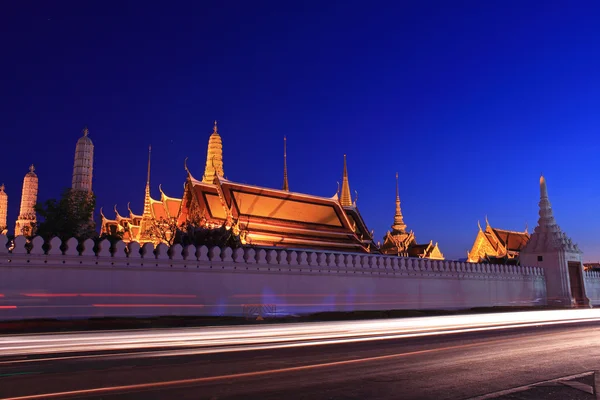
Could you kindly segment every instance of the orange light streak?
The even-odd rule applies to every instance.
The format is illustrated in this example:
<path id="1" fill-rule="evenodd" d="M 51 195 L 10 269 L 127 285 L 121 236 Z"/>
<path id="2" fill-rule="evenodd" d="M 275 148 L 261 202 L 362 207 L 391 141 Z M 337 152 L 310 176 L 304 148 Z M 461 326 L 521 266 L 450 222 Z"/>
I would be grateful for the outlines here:
<path id="1" fill-rule="evenodd" d="M 205 307 L 201 304 L 92 304 L 93 307 L 124 307 L 128 308 L 133 307 Z"/>
<path id="2" fill-rule="evenodd" d="M 21 293 L 21 295 L 29 297 L 145 297 L 168 298 L 196 298 L 196 295 L 176 294 L 143 294 L 121 293 L 113 293 L 115 294 L 107 293 Z"/>
<path id="3" fill-rule="evenodd" d="M 18 307 L 14 305 L 9 305 L 7 306 L 0 306 L 0 309 L 15 309 Z"/>

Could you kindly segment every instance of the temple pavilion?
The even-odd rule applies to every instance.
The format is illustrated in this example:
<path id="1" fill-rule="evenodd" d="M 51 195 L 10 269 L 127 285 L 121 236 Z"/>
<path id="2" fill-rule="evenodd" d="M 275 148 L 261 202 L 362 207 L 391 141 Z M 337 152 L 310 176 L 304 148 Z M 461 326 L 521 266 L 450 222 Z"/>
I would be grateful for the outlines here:
<path id="1" fill-rule="evenodd" d="M 486 216 L 486 226 L 484 230 L 478 222 L 479 230 L 471 250 L 468 252 L 467 261 L 476 263 L 507 264 L 518 265 L 520 252 L 528 242 L 530 238 L 527 228 L 522 232 L 493 228 L 489 223 Z"/>
<path id="2" fill-rule="evenodd" d="M 323 197 L 290 191 L 287 176 L 286 153 L 284 140 L 284 173 L 282 189 L 274 189 L 239 183 L 225 178 L 223 164 L 223 143 L 215 122 L 208 144 L 206 164 L 202 179 L 196 179 L 186 165 L 187 176 L 182 199 L 169 197 L 161 191 L 160 201 L 150 197 L 150 156 L 143 215 L 134 214 L 129 208 L 129 216 L 121 216 L 115 208 L 115 219 L 109 220 L 102 214 L 102 233 L 108 234 L 121 232 L 125 241 L 149 242 L 158 243 L 168 241 L 176 228 L 190 224 L 204 228 L 221 228 L 232 229 L 243 245 L 356 252 L 369 253 L 378 251 L 372 236 L 359 212 L 355 201 L 351 200 L 346 158 L 344 154 L 343 178 L 341 192 L 331 197 Z M 158 228 L 163 232 L 162 236 L 153 234 Z"/>
<path id="3" fill-rule="evenodd" d="M 418 244 L 413 231 L 407 231 L 407 226 L 404 222 L 400 200 L 398 184 L 398 174 L 396 174 L 396 205 L 394 218 L 394 222 L 391 226 L 392 230 L 387 232 L 383 239 L 384 241 L 380 248 L 381 253 L 390 255 L 394 255 L 406 257 L 413 257 L 443 260 L 444 256 L 440 250 L 437 243 L 430 242 L 425 244 Z"/>

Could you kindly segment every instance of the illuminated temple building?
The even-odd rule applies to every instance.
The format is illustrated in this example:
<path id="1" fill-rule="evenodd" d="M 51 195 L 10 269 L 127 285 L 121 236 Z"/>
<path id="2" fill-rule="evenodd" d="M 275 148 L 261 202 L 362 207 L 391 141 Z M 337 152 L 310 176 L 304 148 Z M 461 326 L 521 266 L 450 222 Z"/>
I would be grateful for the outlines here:
<path id="1" fill-rule="evenodd" d="M 401 210 L 398 183 L 398 174 L 396 174 L 396 207 L 393 226 L 391 226 L 392 230 L 387 232 L 384 238 L 384 242 L 380 248 L 381 253 L 391 255 L 396 255 L 406 257 L 416 257 L 443 260 L 444 256 L 439 249 L 438 244 L 431 241 L 427 244 L 417 244 L 414 232 L 412 230 L 407 233 L 407 227 L 404 222 Z"/>
<path id="2" fill-rule="evenodd" d="M 478 223 L 479 230 L 471 250 L 468 254 L 468 261 L 478 263 L 507 264 L 519 264 L 519 256 L 521 251 L 529 241 L 530 236 L 527 230 L 520 232 L 499 229 L 491 227 L 486 216 L 486 226 L 484 231 Z"/>
<path id="3" fill-rule="evenodd" d="M 151 199 L 149 172 L 147 181 L 143 215 L 136 215 L 129 209 L 129 216 L 120 216 L 117 211 L 115 220 L 109 220 L 102 214 L 102 233 L 122 232 L 124 241 L 160 242 L 166 239 L 147 234 L 151 227 L 158 225 L 179 227 L 189 224 L 205 228 L 221 228 L 232 229 L 243 245 L 308 249 L 335 250 L 357 252 L 377 252 L 372 236 L 350 196 L 349 182 L 345 155 L 341 193 L 330 197 L 322 197 L 288 191 L 286 155 L 284 148 L 284 177 L 282 189 L 274 189 L 233 182 L 224 177 L 222 141 L 216 123 L 209 139 L 205 170 L 201 180 L 196 179 L 185 165 L 187 176 L 182 199 L 169 198 L 161 191 L 161 200 Z"/>
<path id="4" fill-rule="evenodd" d="M 118 212 L 116 204 L 114 208 L 115 216 L 114 220 L 107 219 L 103 213 L 102 209 L 100 210 L 101 218 L 101 234 L 113 234 L 121 233 L 124 242 L 129 242 L 134 241 L 142 243 L 151 242 L 156 244 L 169 240 L 172 233 L 164 229 L 159 230 L 164 233 L 165 237 L 155 233 L 157 226 L 162 228 L 166 225 L 171 225 L 178 220 L 181 202 L 181 200 L 167 196 L 159 185 L 161 196 L 160 200 L 153 199 L 150 194 L 150 161 L 151 149 L 149 149 L 147 178 L 145 190 L 144 203 L 144 208 L 141 215 L 134 214 L 128 203 L 128 212 L 127 216 L 123 216 Z"/>

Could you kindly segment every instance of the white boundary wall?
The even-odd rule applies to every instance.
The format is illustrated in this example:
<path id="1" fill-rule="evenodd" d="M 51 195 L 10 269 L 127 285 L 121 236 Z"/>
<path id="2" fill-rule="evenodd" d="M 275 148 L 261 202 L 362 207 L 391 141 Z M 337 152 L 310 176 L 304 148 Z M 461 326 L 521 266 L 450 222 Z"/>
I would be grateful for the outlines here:
<path id="1" fill-rule="evenodd" d="M 166 245 L 153 246 L 119 242 L 111 249 L 108 241 L 101 242 L 96 253 L 92 240 L 84 242 L 81 254 L 77 250 L 77 240 L 69 239 L 66 252 L 60 251 L 60 240 L 54 237 L 46 254 L 42 249 L 43 239 L 34 237 L 30 251 L 25 250 L 25 238 L 17 237 L 11 252 L 5 248 L 6 237 L 0 235 L 0 320 L 14 319 L 125 316 L 214 315 L 239 316 L 257 307 L 284 315 L 335 311 L 410 309 L 453 309 L 498 306 L 529 306 L 546 304 L 546 286 L 543 268 L 492 265 L 430 260 L 377 255 L 250 248 L 212 248 L 174 245 L 170 250 Z"/>
<path id="2" fill-rule="evenodd" d="M 584 271 L 584 285 L 586 294 L 590 301 L 590 305 L 595 306 L 600 305 L 600 271 Z"/>

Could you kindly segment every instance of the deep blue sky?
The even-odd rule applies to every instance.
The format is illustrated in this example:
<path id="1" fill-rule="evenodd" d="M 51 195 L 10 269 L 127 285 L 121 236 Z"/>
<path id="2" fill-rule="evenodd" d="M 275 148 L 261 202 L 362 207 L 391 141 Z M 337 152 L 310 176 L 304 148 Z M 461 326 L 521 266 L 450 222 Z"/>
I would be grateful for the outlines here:
<path id="1" fill-rule="evenodd" d="M 487 217 L 496 227 L 518 230 L 536 226 L 540 171 L 546 176 L 558 224 L 584 249 L 584 260 L 600 260 L 600 184 L 597 180 L 600 116 L 600 2 L 513 1 L 414 1 L 410 2 L 258 1 L 195 2 L 171 8 L 171 1 L 158 8 L 145 2 L 24 2 L 4 5 L 0 18 L 0 124 L 2 165 L 0 180 L 6 184 L 9 197 L 9 227 L 13 227 L 18 211 L 22 181 L 30 163 L 35 163 L 40 181 L 39 201 L 56 196 L 70 184 L 75 143 L 86 124 L 95 145 L 94 193 L 109 216 L 115 202 L 124 214 L 128 200 L 141 213 L 145 185 L 147 146 L 153 144 L 152 193 L 157 198 L 159 182 L 168 195 L 180 198 L 185 177 L 183 158 L 198 179 L 202 176 L 212 121 L 217 118 L 224 145 L 224 168 L 227 179 L 278 188 L 282 180 L 282 138 L 287 135 L 290 187 L 295 191 L 325 196 L 333 195 L 341 178 L 343 154 L 347 153 L 351 190 L 358 190 L 360 211 L 379 241 L 393 221 L 396 171 L 400 172 L 400 191 L 405 221 L 421 242 L 438 241 L 447 258 L 464 257 L 477 234 L 477 221 Z"/>

